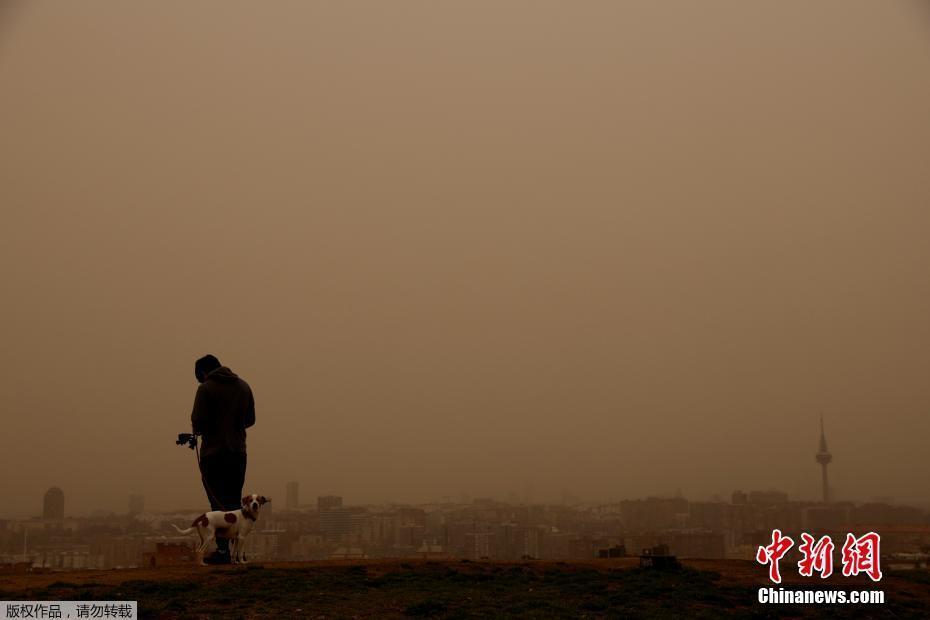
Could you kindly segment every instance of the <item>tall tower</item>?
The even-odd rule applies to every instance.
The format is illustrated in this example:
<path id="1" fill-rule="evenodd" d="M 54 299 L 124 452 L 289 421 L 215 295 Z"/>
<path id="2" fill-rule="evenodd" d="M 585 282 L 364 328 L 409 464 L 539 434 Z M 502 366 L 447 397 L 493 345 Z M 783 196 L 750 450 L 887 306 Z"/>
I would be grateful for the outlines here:
<path id="1" fill-rule="evenodd" d="M 63 491 L 58 487 L 50 487 L 44 495 L 43 506 L 43 519 L 64 519 L 64 504 L 65 500 Z"/>
<path id="2" fill-rule="evenodd" d="M 832 460 L 832 455 L 828 450 L 824 429 L 823 418 L 821 413 L 821 433 L 818 452 L 815 456 L 816 461 L 821 465 L 822 471 L 822 486 L 823 502 L 830 502 L 830 497 L 827 468 Z"/>
<path id="3" fill-rule="evenodd" d="M 295 481 L 291 481 L 286 484 L 286 500 L 285 505 L 287 510 L 297 510 L 299 503 L 299 484 Z"/>

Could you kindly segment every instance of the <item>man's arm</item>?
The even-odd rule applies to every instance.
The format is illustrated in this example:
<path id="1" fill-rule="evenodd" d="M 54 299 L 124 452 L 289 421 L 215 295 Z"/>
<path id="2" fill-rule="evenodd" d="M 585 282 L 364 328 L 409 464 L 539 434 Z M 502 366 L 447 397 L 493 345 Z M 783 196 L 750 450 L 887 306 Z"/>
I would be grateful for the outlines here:
<path id="1" fill-rule="evenodd" d="M 195 434 L 202 434 L 209 423 L 208 416 L 208 410 L 206 404 L 206 392 L 202 383 L 197 390 L 191 416 L 192 429 Z"/>
<path id="2" fill-rule="evenodd" d="M 249 393 L 248 406 L 244 422 L 244 428 L 249 428 L 255 424 L 255 409 L 254 396 L 249 388 Z"/>

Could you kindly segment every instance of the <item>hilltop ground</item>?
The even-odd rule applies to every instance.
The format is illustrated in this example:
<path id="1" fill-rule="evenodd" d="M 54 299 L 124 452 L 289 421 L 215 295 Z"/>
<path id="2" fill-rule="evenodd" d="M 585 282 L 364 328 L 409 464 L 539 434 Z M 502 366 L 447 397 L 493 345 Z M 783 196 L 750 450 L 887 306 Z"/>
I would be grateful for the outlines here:
<path id="1" fill-rule="evenodd" d="M 888 573 L 880 584 L 835 575 L 825 582 L 801 578 L 795 573 L 785 576 L 785 588 L 884 589 L 886 604 L 829 606 L 763 605 L 757 603 L 757 588 L 767 585 L 764 568 L 751 562 L 690 560 L 681 569 L 666 571 L 639 569 L 635 558 L 580 562 L 531 561 L 514 563 L 494 562 L 395 560 L 251 564 L 245 567 L 181 567 L 0 576 L 0 600 L 138 600 L 141 618 L 397 618 L 408 617 L 485 618 L 526 617 L 532 618 L 729 617 L 930 618 L 930 573 L 923 571 Z"/>

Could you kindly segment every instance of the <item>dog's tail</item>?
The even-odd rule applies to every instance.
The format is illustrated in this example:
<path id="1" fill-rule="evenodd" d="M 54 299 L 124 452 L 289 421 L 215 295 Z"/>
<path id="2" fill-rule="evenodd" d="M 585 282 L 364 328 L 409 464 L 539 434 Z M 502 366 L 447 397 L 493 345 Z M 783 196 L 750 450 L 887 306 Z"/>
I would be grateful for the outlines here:
<path id="1" fill-rule="evenodd" d="M 183 530 L 174 524 L 170 524 L 181 534 L 189 534 L 195 531 L 197 529 L 193 526 Z"/>

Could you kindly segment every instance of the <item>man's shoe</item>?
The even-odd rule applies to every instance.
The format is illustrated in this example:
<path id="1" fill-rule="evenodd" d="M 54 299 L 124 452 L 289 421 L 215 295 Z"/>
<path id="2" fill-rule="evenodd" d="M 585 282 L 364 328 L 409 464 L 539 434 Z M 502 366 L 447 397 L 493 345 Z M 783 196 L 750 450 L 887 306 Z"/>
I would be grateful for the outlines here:
<path id="1" fill-rule="evenodd" d="M 224 553 L 217 551 L 209 556 L 204 558 L 204 563 L 211 565 L 215 565 L 230 564 L 231 562 L 230 556 L 228 553 Z"/>

